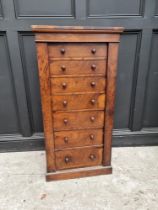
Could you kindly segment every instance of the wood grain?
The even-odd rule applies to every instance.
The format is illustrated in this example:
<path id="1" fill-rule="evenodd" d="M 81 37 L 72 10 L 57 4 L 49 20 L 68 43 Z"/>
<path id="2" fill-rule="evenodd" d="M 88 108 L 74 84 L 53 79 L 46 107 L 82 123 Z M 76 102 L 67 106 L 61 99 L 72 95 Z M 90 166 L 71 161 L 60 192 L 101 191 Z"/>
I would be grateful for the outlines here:
<path id="1" fill-rule="evenodd" d="M 103 144 L 103 130 L 101 129 L 91 129 L 89 130 L 81 130 L 67 131 L 63 131 L 55 132 L 54 134 L 55 144 L 55 148 L 56 150 L 59 149 L 69 148 L 82 146 L 88 146 L 99 145 Z"/>
<path id="2" fill-rule="evenodd" d="M 94 60 L 51 60 L 50 65 L 50 72 L 52 76 L 56 75 L 60 76 L 59 75 L 63 76 L 70 75 L 77 75 L 75 76 L 82 75 L 94 75 L 94 76 L 99 74 L 104 76 L 106 73 L 106 60 L 96 60 L 92 59 Z"/>
<path id="3" fill-rule="evenodd" d="M 86 110 L 84 109 L 104 110 L 105 106 L 105 94 L 101 93 L 94 93 L 86 94 L 88 93 L 82 94 L 77 94 L 73 93 L 75 94 L 59 95 L 53 95 L 52 98 L 52 107 L 53 111 L 62 111 L 67 110 L 65 111 L 72 110 Z"/>
<path id="4" fill-rule="evenodd" d="M 96 167 L 95 166 L 91 167 L 81 168 L 75 169 L 61 170 L 54 173 L 48 173 L 46 176 L 46 180 L 49 181 L 54 181 L 70 179 L 80 178 L 93 176 L 104 175 L 111 174 L 112 172 L 112 167 L 110 166 L 107 167 L 103 166 L 98 166 Z"/>
<path id="5" fill-rule="evenodd" d="M 117 34 L 112 34 L 114 35 L 108 34 L 98 34 L 94 33 L 94 34 L 89 33 L 85 34 L 78 33 L 74 34 L 70 33 L 62 34 L 56 33 L 54 32 L 53 34 L 49 33 L 40 33 L 36 34 L 35 38 L 36 42 L 41 42 L 41 41 L 49 43 L 57 43 L 55 42 L 61 43 L 65 43 L 72 42 L 76 43 L 80 42 L 85 43 L 96 42 L 101 43 L 114 42 L 112 43 L 117 42 L 115 43 L 119 42 L 119 35 Z"/>
<path id="6" fill-rule="evenodd" d="M 106 82 L 106 80 L 102 77 L 74 77 L 70 78 L 52 78 L 51 81 L 51 90 L 52 94 L 65 93 L 74 93 L 81 92 L 79 93 L 91 92 L 105 92 Z"/>
<path id="7" fill-rule="evenodd" d="M 50 33 L 48 32 L 55 33 L 53 32 L 64 33 L 79 33 L 85 33 L 89 32 L 94 33 L 102 33 L 106 34 L 108 33 L 112 33 L 114 34 L 123 32 L 124 28 L 122 27 L 103 27 L 83 26 L 65 26 L 49 25 L 32 25 L 32 31 L 35 32 L 39 32 L 37 33 L 43 32 Z"/>
<path id="8" fill-rule="evenodd" d="M 40 85 L 40 89 L 42 104 L 43 122 L 44 128 L 45 142 L 45 146 L 47 154 L 47 170 L 48 172 L 55 171 L 55 167 L 54 148 L 54 142 L 52 126 L 53 127 L 52 115 L 51 96 L 50 79 L 49 70 L 48 57 L 47 48 L 47 44 L 43 43 L 39 43 L 36 45 L 37 49 L 38 65 L 39 73 Z"/>
<path id="9" fill-rule="evenodd" d="M 79 43 L 64 43 L 62 44 L 50 44 L 48 45 L 49 55 L 50 58 L 58 57 L 62 58 L 67 57 L 91 57 L 93 56 L 94 58 L 99 56 L 102 57 L 107 57 L 107 46 L 106 44 L 102 44 L 96 43 L 98 44 L 92 43 L 85 43 L 87 44 Z M 64 53 L 60 52 L 63 50 L 64 50 Z M 91 51 L 95 50 L 95 53 Z"/>
<path id="10" fill-rule="evenodd" d="M 109 51 L 108 57 L 107 72 L 107 87 L 106 92 L 107 96 L 105 113 L 105 117 L 104 134 L 104 150 L 103 161 L 103 165 L 107 166 L 111 164 L 111 152 L 112 138 L 112 134 L 114 115 L 114 103 L 115 99 L 116 81 L 117 69 L 118 51 L 118 44 L 114 43 L 111 43 L 110 42 L 108 51 Z"/>
<path id="11" fill-rule="evenodd" d="M 73 149 L 69 149 L 62 151 L 57 151 L 55 152 L 56 160 L 56 166 L 58 170 L 65 169 L 69 169 L 71 168 L 91 166 L 101 165 L 102 163 L 102 155 L 103 149 L 101 148 L 93 147 L 89 147 L 91 148 Z"/>
<path id="12" fill-rule="evenodd" d="M 104 111 L 76 111 L 72 112 L 57 112 L 53 114 L 54 124 L 54 129 L 55 131 L 64 130 L 79 129 L 98 128 L 103 128 L 104 122 Z M 66 122 L 68 123 L 65 123 Z"/>

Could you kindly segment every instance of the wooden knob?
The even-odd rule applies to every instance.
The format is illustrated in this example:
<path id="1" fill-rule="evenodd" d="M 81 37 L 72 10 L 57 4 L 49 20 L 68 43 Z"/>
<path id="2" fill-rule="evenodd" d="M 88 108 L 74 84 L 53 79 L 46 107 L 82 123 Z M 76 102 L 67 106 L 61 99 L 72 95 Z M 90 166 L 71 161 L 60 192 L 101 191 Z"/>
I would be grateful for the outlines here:
<path id="1" fill-rule="evenodd" d="M 96 85 L 96 84 L 93 80 L 91 83 L 92 88 L 93 87 L 97 86 Z"/>
<path id="2" fill-rule="evenodd" d="M 71 157 L 69 156 L 65 156 L 64 161 L 65 159 L 65 163 L 67 163 L 71 162 Z"/>
<path id="3" fill-rule="evenodd" d="M 93 123 L 95 121 L 95 117 L 93 116 L 91 116 L 90 119 Z"/>
<path id="4" fill-rule="evenodd" d="M 94 48 L 90 51 L 94 54 L 96 53 L 96 49 Z"/>
<path id="5" fill-rule="evenodd" d="M 91 140 L 94 140 L 94 135 L 93 134 L 89 134 L 91 135 L 89 136 Z"/>
<path id="6" fill-rule="evenodd" d="M 66 89 L 67 85 L 64 81 L 62 84 L 63 89 Z"/>
<path id="7" fill-rule="evenodd" d="M 93 161 L 94 159 L 95 161 L 96 157 L 94 154 L 90 154 L 89 158 Z"/>
<path id="8" fill-rule="evenodd" d="M 65 125 L 69 122 L 67 121 L 69 120 L 65 119 L 63 121 Z"/>
<path id="9" fill-rule="evenodd" d="M 62 71 L 65 71 L 66 70 L 66 66 L 62 65 L 61 68 Z"/>
<path id="10" fill-rule="evenodd" d="M 65 49 L 63 48 L 60 49 L 61 54 L 65 54 Z"/>
<path id="11" fill-rule="evenodd" d="M 67 106 L 67 101 L 65 99 L 63 102 L 63 106 L 67 107 L 65 106 Z"/>
<path id="12" fill-rule="evenodd" d="M 64 137 L 64 142 L 67 143 L 68 143 L 68 137 Z"/>
<path id="13" fill-rule="evenodd" d="M 92 70 L 95 70 L 96 69 L 96 65 L 94 64 L 92 64 L 91 67 Z"/>
<path id="14" fill-rule="evenodd" d="M 95 99 L 92 99 L 91 102 L 92 105 L 94 105 L 96 101 Z"/>

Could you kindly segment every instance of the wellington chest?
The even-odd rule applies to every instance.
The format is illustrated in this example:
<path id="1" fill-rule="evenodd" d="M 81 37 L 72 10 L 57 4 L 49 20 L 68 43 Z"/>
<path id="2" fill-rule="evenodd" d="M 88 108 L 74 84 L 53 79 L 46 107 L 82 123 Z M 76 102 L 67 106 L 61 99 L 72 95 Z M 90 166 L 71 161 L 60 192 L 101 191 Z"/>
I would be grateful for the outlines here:
<path id="1" fill-rule="evenodd" d="M 118 51 L 118 47 L 120 39 L 120 34 L 124 29 L 120 27 L 106 28 L 80 27 L 72 27 L 42 26 L 32 26 L 32 29 L 35 34 L 35 39 L 37 51 L 42 109 L 46 151 L 47 171 L 46 177 L 47 181 L 98 175 L 108 174 L 112 173 L 111 160 L 111 149 L 114 108 L 115 88 Z"/>

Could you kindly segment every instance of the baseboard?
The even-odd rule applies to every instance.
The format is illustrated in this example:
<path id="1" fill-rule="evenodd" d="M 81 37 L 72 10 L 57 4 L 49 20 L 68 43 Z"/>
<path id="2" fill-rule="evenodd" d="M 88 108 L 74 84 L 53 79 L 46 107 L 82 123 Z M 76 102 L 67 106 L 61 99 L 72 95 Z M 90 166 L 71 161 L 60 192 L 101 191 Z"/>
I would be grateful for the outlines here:
<path id="1" fill-rule="evenodd" d="M 10 135 L 0 136 L 0 152 L 14 152 L 29 151 L 33 151 L 44 150 L 44 139 L 43 134 L 39 133 L 34 135 L 30 137 L 23 137 L 19 135 Z"/>
<path id="2" fill-rule="evenodd" d="M 34 134 L 33 136 L 29 137 L 23 137 L 18 135 L 14 135 L 0 136 L 0 152 L 11 152 L 30 151 L 34 151 L 43 150 L 44 148 L 44 139 L 43 134 L 39 133 L 40 134 Z M 113 136 L 113 147 L 120 147 L 139 146 L 158 146 L 158 132 L 154 132 L 141 131 L 137 132 L 121 131 L 114 131 Z"/>

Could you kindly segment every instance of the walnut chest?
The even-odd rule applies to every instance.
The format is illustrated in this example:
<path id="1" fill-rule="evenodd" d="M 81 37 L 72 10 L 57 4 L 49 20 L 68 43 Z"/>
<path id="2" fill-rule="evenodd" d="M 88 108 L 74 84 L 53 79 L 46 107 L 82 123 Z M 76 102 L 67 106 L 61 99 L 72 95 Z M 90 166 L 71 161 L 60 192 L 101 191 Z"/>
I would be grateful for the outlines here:
<path id="1" fill-rule="evenodd" d="M 35 39 L 36 43 L 39 73 L 44 129 L 47 166 L 47 181 L 98 175 L 108 174 L 112 173 L 111 160 L 111 149 L 115 91 L 116 71 L 117 67 L 118 47 L 120 39 L 120 34 L 124 29 L 119 27 L 107 28 L 77 27 L 38 26 L 32 26 L 32 29 L 35 34 Z"/>

